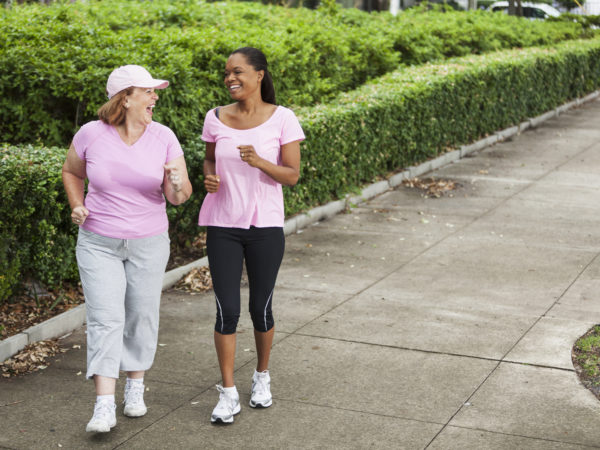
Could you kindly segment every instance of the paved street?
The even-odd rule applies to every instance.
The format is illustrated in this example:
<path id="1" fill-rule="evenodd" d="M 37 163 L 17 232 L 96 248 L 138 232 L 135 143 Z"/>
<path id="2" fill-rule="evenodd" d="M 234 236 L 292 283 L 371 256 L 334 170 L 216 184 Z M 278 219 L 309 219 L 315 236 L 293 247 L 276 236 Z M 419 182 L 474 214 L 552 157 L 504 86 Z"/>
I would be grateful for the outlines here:
<path id="1" fill-rule="evenodd" d="M 460 187 L 439 198 L 424 198 L 422 191 L 401 186 L 287 238 L 287 248 L 274 297 L 276 334 L 271 366 L 273 407 L 258 411 L 247 406 L 255 357 L 251 323 L 244 305 L 238 338 L 236 380 L 243 407 L 232 426 L 211 426 L 210 413 L 219 396 L 215 388 L 220 378 L 213 342 L 215 308 L 212 292 L 194 295 L 172 290 L 164 292 L 158 353 L 153 369 L 146 375 L 148 415 L 137 419 L 125 418 L 119 405 L 116 428 L 107 435 L 89 435 L 84 431 L 94 403 L 93 383 L 85 380 L 85 328 L 78 329 L 61 343 L 70 349 L 43 371 L 18 378 L 0 380 L 0 447 L 15 449 L 73 448 L 176 449 L 200 448 L 345 449 L 381 448 L 388 449 L 567 449 L 600 448 L 600 402 L 579 383 L 570 359 L 573 342 L 600 320 L 600 100 L 595 100 L 505 141 L 423 176 L 455 181 Z M 124 377 L 118 382 L 117 401 L 121 402 Z"/>

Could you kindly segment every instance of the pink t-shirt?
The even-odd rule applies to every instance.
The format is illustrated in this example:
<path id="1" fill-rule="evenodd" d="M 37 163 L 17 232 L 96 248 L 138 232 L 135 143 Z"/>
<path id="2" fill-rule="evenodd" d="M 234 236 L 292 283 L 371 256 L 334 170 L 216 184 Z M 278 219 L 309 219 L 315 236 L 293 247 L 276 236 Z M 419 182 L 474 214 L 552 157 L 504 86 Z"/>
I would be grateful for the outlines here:
<path id="1" fill-rule="evenodd" d="M 131 147 L 124 143 L 115 127 L 99 121 L 93 121 L 83 125 L 73 138 L 73 144 L 79 158 L 85 161 L 86 172 L 89 183 L 84 203 L 90 214 L 82 226 L 86 230 L 108 237 L 122 239 L 132 239 L 153 236 L 168 230 L 168 219 L 166 213 L 166 204 L 162 188 L 164 173 L 163 165 L 182 155 L 183 151 L 174 133 L 168 127 L 152 121 L 147 127 L 143 135 Z"/>
<path id="2" fill-rule="evenodd" d="M 305 136 L 295 114 L 289 109 L 278 105 L 272 116 L 262 124 L 252 129 L 241 130 L 228 127 L 217 118 L 213 109 L 206 114 L 202 136 L 204 142 L 215 142 L 216 172 L 220 177 L 219 190 L 215 193 L 208 193 L 203 202 L 199 216 L 199 225 L 239 228 L 262 227 L 284 227 L 284 210 L 282 186 L 259 169 L 250 166 L 240 158 L 239 145 L 252 145 L 259 156 L 275 164 L 281 164 L 281 146 L 294 141 L 303 140 Z"/>

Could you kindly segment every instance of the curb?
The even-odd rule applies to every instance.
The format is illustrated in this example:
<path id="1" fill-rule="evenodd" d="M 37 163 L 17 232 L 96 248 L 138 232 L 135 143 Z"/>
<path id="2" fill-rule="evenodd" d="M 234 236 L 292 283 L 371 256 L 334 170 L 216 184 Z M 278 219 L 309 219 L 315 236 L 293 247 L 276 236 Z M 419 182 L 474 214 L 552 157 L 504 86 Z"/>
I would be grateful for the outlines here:
<path id="1" fill-rule="evenodd" d="M 386 180 L 374 183 L 363 188 L 359 195 L 346 195 L 344 199 L 337 200 L 315 208 L 287 219 L 284 224 L 284 232 L 286 236 L 295 233 L 304 228 L 319 221 L 326 219 L 379 195 L 401 184 L 404 180 L 416 177 L 461 159 L 470 154 L 513 137 L 530 128 L 534 128 L 546 121 L 582 104 L 598 99 L 600 95 L 600 89 L 582 98 L 576 99 L 538 116 L 527 120 L 519 124 L 497 132 L 472 144 L 462 146 L 458 149 L 444 154 L 415 166 L 408 167 L 403 171 L 393 175 Z M 63 336 L 80 327 L 85 323 L 85 303 L 28 329 L 18 334 L 0 341 L 0 361 L 4 361 L 20 351 L 27 345 L 39 341 Z M 163 283 L 163 290 L 170 288 L 182 277 L 192 269 L 208 265 L 208 258 L 204 257 L 186 265 L 176 268 L 165 273 Z"/>

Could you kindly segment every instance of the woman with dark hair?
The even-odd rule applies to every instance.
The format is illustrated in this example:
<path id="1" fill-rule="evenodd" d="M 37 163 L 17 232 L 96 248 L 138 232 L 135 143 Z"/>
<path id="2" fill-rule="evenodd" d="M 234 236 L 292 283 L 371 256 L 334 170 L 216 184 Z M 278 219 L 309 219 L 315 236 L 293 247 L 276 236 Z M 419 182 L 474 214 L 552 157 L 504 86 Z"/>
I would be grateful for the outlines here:
<path id="1" fill-rule="evenodd" d="M 214 338 L 223 384 L 216 386 L 220 393 L 219 400 L 211 415 L 211 422 L 233 423 L 234 415 L 240 412 L 239 396 L 234 381 L 234 362 L 236 342 L 236 328 L 240 313 L 240 284 L 243 261 L 245 260 L 250 292 L 249 307 L 253 326 L 258 359 L 252 382 L 250 407 L 269 407 L 272 403 L 268 366 L 274 331 L 272 308 L 273 292 L 278 271 L 283 257 L 285 241 L 283 232 L 284 214 L 282 185 L 294 186 L 298 181 L 300 165 L 300 143 L 305 137 L 296 117 L 292 111 L 275 103 L 275 92 L 265 56 L 259 49 L 244 47 L 234 51 L 228 58 L 225 69 L 224 82 L 234 103 L 210 110 L 206 115 L 202 136 L 207 145 L 204 166 L 205 185 L 207 192 L 199 216 L 199 225 L 207 227 L 207 251 L 215 294 L 217 311 Z"/>
<path id="2" fill-rule="evenodd" d="M 109 432 L 116 424 L 115 386 L 121 370 L 127 372 L 124 397 L 124 416 L 141 417 L 148 412 L 144 400 L 144 374 L 152 366 L 157 345 L 160 302 L 163 278 L 169 254 L 168 223 L 165 198 L 174 206 L 185 202 L 192 193 L 182 149 L 174 133 L 167 127 L 152 120 L 154 108 L 158 99 L 156 90 L 168 87 L 169 81 L 154 79 L 146 69 L 137 65 L 126 65 L 113 70 L 107 81 L 106 92 L 109 99 L 98 111 L 99 120 L 87 123 L 75 134 L 62 169 L 62 176 L 71 209 L 71 221 L 79 227 L 76 251 L 80 277 L 85 297 L 87 325 L 87 378 L 94 381 L 97 396 L 93 416 L 85 428 L 89 432 Z M 89 182 L 85 191 L 85 179 Z"/>

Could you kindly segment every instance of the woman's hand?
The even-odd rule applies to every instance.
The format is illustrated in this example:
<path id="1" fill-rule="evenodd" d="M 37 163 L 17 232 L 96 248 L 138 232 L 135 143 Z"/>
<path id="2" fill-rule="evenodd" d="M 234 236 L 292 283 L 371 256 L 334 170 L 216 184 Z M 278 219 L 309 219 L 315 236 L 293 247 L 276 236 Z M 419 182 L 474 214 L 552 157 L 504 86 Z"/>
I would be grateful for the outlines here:
<path id="1" fill-rule="evenodd" d="M 164 165 L 166 179 L 170 182 L 172 187 L 175 192 L 181 191 L 183 184 L 184 179 L 182 175 L 180 174 L 179 169 L 176 164 L 170 164 Z"/>
<path id="2" fill-rule="evenodd" d="M 163 192 L 168 201 L 173 205 L 178 205 L 184 203 L 189 198 L 192 193 L 192 187 L 189 179 L 184 157 L 183 154 L 164 165 Z"/>
<path id="3" fill-rule="evenodd" d="M 215 193 L 218 191 L 220 183 L 220 179 L 219 175 L 206 175 L 204 178 L 204 184 L 207 192 L 210 193 Z"/>
<path id="4" fill-rule="evenodd" d="M 237 148 L 239 149 L 240 155 L 241 160 L 253 167 L 258 167 L 262 159 L 258 155 L 252 145 L 239 145 Z"/>
<path id="5" fill-rule="evenodd" d="M 71 217 L 74 224 L 81 226 L 85 221 L 89 214 L 89 212 L 85 206 L 77 206 L 72 210 L 71 215 Z"/>

